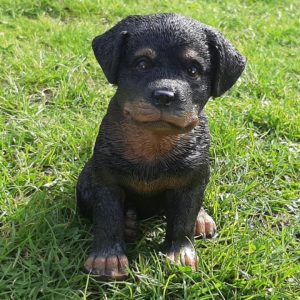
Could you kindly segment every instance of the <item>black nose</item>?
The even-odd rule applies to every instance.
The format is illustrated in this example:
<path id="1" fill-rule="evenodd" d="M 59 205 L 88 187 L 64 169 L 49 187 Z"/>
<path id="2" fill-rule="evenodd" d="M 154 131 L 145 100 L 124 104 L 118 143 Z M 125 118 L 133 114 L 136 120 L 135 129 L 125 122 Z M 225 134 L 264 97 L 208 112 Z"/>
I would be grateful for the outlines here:
<path id="1" fill-rule="evenodd" d="M 160 106 L 166 106 L 170 105 L 172 101 L 173 101 L 175 96 L 174 92 L 165 90 L 156 90 L 154 91 L 153 92 L 153 97 L 155 101 L 155 105 Z"/>

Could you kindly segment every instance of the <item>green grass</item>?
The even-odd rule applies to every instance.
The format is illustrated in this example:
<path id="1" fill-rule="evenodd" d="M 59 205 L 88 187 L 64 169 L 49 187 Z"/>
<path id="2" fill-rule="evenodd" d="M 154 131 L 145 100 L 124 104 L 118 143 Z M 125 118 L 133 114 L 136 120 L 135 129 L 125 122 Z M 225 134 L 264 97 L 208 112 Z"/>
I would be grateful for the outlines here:
<path id="1" fill-rule="evenodd" d="M 299 105 L 300 53 L 299 27 L 300 9 L 299 1 L 254 0 L 202 1 L 123 1 L 93 0 L 74 1 L 26 0 L 20 1 L 0 0 L 0 225 L 0 299 L 300 299 L 300 252 L 299 143 L 300 134 Z M 171 265 L 156 251 L 164 235 L 164 222 L 158 218 L 142 223 L 143 232 L 140 241 L 128 248 L 132 271 L 128 281 L 119 283 L 102 283 L 82 272 L 82 264 L 87 256 L 92 237 L 90 224 L 77 216 L 74 189 L 79 172 L 91 154 L 98 128 L 114 89 L 105 79 L 91 51 L 91 41 L 94 36 L 104 31 L 127 14 L 176 11 L 216 27 L 224 33 L 248 59 L 246 71 L 233 89 L 222 98 L 211 100 L 207 105 L 212 138 L 211 158 L 212 174 L 206 197 L 206 206 L 214 216 L 219 230 L 217 239 L 196 241 L 199 254 L 199 272 L 192 274 L 188 268 Z"/>

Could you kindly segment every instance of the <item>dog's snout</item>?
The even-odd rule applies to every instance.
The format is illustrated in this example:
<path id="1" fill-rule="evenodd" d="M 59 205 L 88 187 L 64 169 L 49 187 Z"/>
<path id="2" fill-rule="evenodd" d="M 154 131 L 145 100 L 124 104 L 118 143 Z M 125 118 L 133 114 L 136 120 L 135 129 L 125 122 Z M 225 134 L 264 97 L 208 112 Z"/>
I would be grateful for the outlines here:
<path id="1" fill-rule="evenodd" d="M 173 91 L 163 90 L 157 90 L 153 91 L 153 97 L 155 104 L 155 105 L 160 106 L 166 106 L 170 105 L 173 100 L 174 100 L 175 96 L 174 92 Z"/>

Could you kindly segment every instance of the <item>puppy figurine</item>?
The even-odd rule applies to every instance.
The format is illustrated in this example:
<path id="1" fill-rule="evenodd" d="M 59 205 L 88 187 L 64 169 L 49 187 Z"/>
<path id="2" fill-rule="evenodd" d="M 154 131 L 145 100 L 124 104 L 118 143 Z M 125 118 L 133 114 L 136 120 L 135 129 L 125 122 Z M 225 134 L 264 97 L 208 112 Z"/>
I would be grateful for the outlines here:
<path id="1" fill-rule="evenodd" d="M 94 228 L 94 239 L 91 253 L 84 265 L 87 271 L 109 280 L 122 280 L 128 276 L 127 270 L 128 264 L 125 241 L 135 239 L 138 218 L 145 218 L 163 212 L 166 216 L 167 224 L 165 240 L 165 252 L 170 259 L 179 263 L 190 266 L 193 270 L 197 270 L 197 257 L 193 244 L 194 235 L 212 237 L 216 230 L 215 223 L 202 207 L 205 189 L 209 179 L 209 153 L 210 137 L 207 120 L 203 109 L 209 98 L 220 96 L 232 86 L 240 76 L 245 66 L 245 59 L 219 31 L 190 18 L 171 13 L 140 16 L 130 16 L 118 23 L 112 28 L 92 41 L 92 45 L 96 58 L 109 82 L 117 85 L 117 90 L 110 102 L 96 141 L 92 158 L 87 162 L 79 177 L 77 188 L 78 207 L 83 214 L 92 219 Z"/>

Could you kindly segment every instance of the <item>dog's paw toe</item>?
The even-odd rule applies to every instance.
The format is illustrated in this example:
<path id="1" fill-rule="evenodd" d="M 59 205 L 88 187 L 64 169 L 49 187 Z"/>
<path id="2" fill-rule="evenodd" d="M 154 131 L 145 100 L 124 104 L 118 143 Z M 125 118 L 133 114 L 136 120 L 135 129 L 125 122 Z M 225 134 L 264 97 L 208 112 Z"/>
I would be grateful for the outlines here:
<path id="1" fill-rule="evenodd" d="M 205 238 L 211 238 L 215 236 L 217 230 L 216 225 L 212 217 L 208 215 L 208 213 L 202 208 L 201 208 L 198 214 L 195 225 L 195 235 L 196 237 Z"/>
<path id="2" fill-rule="evenodd" d="M 193 271 L 197 271 L 197 256 L 195 251 L 192 246 L 188 245 L 190 246 L 184 246 L 177 249 L 172 249 L 168 251 L 167 252 L 167 256 L 171 261 L 181 265 L 190 266 Z"/>
<path id="3" fill-rule="evenodd" d="M 127 268 L 128 266 L 128 258 L 123 254 L 121 255 L 104 256 L 100 255 L 90 255 L 86 261 L 84 265 L 85 270 L 89 273 L 99 276 L 99 279 L 104 280 L 125 280 L 128 276 Z"/>

